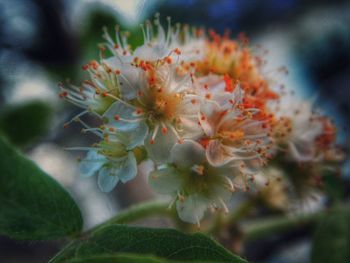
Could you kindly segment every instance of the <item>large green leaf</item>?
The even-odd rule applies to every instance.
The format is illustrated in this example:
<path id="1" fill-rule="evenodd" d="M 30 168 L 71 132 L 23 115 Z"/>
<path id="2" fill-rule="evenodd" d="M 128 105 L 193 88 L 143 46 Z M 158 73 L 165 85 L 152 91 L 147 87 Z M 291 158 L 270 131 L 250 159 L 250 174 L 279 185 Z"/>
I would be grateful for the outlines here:
<path id="1" fill-rule="evenodd" d="M 70 196 L 60 185 L 41 170 L 31 161 L 26 158 L 11 147 L 4 139 L 0 137 L 0 234 L 4 234 L 16 239 L 29 239 L 34 240 L 58 238 L 76 234 L 82 229 L 82 219 L 80 210 Z"/>
<path id="2" fill-rule="evenodd" d="M 126 254 L 122 253 L 124 254 L 110 255 L 105 255 L 93 256 L 78 258 L 69 261 L 66 263 L 181 263 L 186 262 L 197 263 L 201 263 L 204 261 L 175 261 L 163 259 L 157 257 L 145 255 Z M 214 263 L 216 262 L 210 261 Z"/>
<path id="3" fill-rule="evenodd" d="M 231 253 L 214 241 L 202 234 L 198 234 L 188 235 L 172 229 L 158 229 L 126 226 L 122 225 L 109 225 L 98 229 L 85 239 L 68 247 L 67 252 L 61 254 L 50 262 L 57 263 L 69 262 L 69 258 L 74 259 L 78 259 L 84 257 L 90 257 L 102 255 L 114 255 L 118 253 L 128 253 L 152 255 L 165 259 L 171 260 L 186 261 L 217 262 L 229 262 L 242 263 L 246 261 Z"/>
<path id="4" fill-rule="evenodd" d="M 0 115 L 0 129 L 9 139 L 13 143 L 17 145 L 24 145 L 30 142 L 36 138 L 45 134 L 48 129 L 49 124 L 52 113 L 52 109 L 46 104 L 42 102 L 37 101 L 34 101 L 6 108 Z"/>
<path id="5" fill-rule="evenodd" d="M 312 263 L 346 263 L 350 262 L 350 214 L 349 210 L 344 210 L 338 209 L 330 211 L 324 218 L 323 217 L 320 221 L 315 232 L 313 240 L 312 257 Z"/>

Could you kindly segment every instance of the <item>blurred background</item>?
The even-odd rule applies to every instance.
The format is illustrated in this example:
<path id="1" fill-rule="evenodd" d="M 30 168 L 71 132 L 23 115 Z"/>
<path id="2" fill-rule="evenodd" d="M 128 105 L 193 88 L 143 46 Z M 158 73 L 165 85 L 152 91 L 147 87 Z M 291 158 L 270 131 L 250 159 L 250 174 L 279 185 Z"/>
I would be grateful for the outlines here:
<path id="1" fill-rule="evenodd" d="M 93 135 L 80 136 L 81 125 L 73 124 L 64 130 L 63 124 L 79 113 L 79 109 L 59 99 L 57 83 L 69 79 L 78 84 L 85 76 L 80 66 L 99 56 L 98 43 L 102 43 L 102 27 L 106 26 L 112 31 L 116 23 L 131 32 L 132 47 L 143 41 L 139 24 L 159 11 L 163 18 L 171 15 L 172 21 L 211 28 L 221 33 L 230 28 L 233 36 L 244 31 L 253 44 L 259 44 L 269 51 L 268 66 L 274 69 L 284 64 L 290 73 L 280 81 L 299 92 L 305 98 L 316 97 L 316 103 L 338 124 L 339 142 L 349 149 L 350 50 L 350 1 L 340 0 L 264 0 L 146 0 L 0 0 L 0 130 L 9 136 L 11 141 L 20 148 L 44 170 L 65 186 L 79 203 L 84 213 L 86 229 L 110 217 L 124 207 L 153 197 L 151 191 L 147 188 L 145 175 L 138 176 L 136 180 L 117 187 L 112 193 L 104 194 L 97 189 L 96 178 L 80 180 L 76 160 L 80 154 L 64 150 L 64 147 L 84 146 L 95 141 Z M 309 263 L 310 246 L 309 229 L 301 229 L 300 231 L 246 244 L 244 250 L 244 256 L 253 262 L 296 263 Z M 59 250 L 61 242 L 25 242 L 13 241 L 0 236 L 0 262 L 45 262 Z M 350 179 L 350 160 L 344 164 L 342 176 Z M 141 224 L 167 226 L 169 222 L 159 219 Z"/>

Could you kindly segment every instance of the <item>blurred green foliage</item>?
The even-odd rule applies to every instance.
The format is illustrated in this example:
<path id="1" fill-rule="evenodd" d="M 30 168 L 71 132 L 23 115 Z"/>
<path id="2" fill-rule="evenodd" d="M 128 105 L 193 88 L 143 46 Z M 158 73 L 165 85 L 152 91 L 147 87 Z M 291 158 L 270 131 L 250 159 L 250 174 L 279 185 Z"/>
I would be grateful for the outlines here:
<path id="1" fill-rule="evenodd" d="M 350 262 L 350 214 L 349 210 L 341 209 L 337 208 L 332 210 L 319 221 L 318 225 L 313 238 L 312 259 L 312 263 L 346 263 Z"/>
<path id="2" fill-rule="evenodd" d="M 43 102 L 37 101 L 33 101 L 22 104 L 10 106 L 5 108 L 0 114 L 0 131 L 14 144 L 18 146 L 24 146 L 41 136 L 43 136 L 48 131 L 52 115 L 52 111 L 51 107 L 47 104 Z"/>

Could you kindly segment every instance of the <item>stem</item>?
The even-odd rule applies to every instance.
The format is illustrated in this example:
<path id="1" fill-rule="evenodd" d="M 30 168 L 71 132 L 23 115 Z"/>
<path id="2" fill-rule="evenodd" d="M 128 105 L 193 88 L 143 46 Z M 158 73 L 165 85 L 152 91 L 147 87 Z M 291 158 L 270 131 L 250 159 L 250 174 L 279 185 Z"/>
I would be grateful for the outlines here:
<path id="1" fill-rule="evenodd" d="M 296 216 L 290 217 L 272 217 L 264 219 L 260 219 L 253 222 L 247 223 L 242 225 L 242 232 L 243 230 L 245 240 L 248 241 L 256 240 L 275 233 L 281 233 L 292 230 L 292 229 L 303 226 L 308 225 L 315 222 L 327 213 L 327 211 L 320 212 L 311 214 L 304 214 Z"/>
<path id="2" fill-rule="evenodd" d="M 120 212 L 115 216 L 99 225 L 96 226 L 87 232 L 91 232 L 96 230 L 107 225 L 114 224 L 123 224 L 133 222 L 138 220 L 144 218 L 156 215 L 161 215 L 171 217 L 173 217 L 173 213 L 171 209 L 168 208 L 169 203 L 162 202 L 157 200 L 149 201 L 134 205 L 129 208 L 125 210 Z"/>

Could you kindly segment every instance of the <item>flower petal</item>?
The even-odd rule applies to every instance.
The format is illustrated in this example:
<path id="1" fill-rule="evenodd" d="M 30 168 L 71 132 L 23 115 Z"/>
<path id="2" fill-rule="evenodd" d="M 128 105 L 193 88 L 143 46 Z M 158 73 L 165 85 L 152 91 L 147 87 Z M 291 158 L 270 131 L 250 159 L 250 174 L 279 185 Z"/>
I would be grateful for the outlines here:
<path id="1" fill-rule="evenodd" d="M 79 167 L 81 176 L 84 177 L 89 177 L 93 175 L 97 171 L 108 161 L 105 157 L 94 150 L 90 150 L 87 154 L 86 158 L 83 159 L 80 163 Z"/>
<path id="2" fill-rule="evenodd" d="M 105 63 L 114 71 L 118 70 L 121 72 L 119 78 L 118 78 L 120 90 L 123 98 L 130 100 L 135 98 L 139 89 L 139 79 L 140 71 L 136 67 L 129 65 L 132 61 L 133 57 L 129 56 L 120 56 L 118 57 L 112 57 L 104 60 L 104 64 Z M 121 58 L 125 61 L 120 61 Z"/>
<path id="3" fill-rule="evenodd" d="M 217 103 L 210 101 L 201 104 L 201 110 L 200 108 L 201 113 L 199 115 L 199 121 L 204 132 L 207 136 L 212 137 L 215 133 L 215 128 L 221 117 L 221 115 L 220 118 L 216 118 L 215 119 L 216 115 L 220 115 L 215 113 L 220 111 L 220 109 Z"/>
<path id="4" fill-rule="evenodd" d="M 135 57 L 137 57 L 142 60 L 151 61 L 155 61 L 159 60 L 163 58 L 169 54 L 171 50 L 160 43 L 155 43 L 151 44 L 146 44 L 135 49 L 134 54 Z"/>
<path id="5" fill-rule="evenodd" d="M 176 205 L 177 211 L 180 218 L 182 220 L 189 223 L 198 224 L 203 217 L 206 210 L 210 201 L 207 199 L 203 197 L 196 194 L 194 194 L 189 196 L 183 201 L 177 200 Z"/>
<path id="6" fill-rule="evenodd" d="M 102 192 L 108 192 L 112 191 L 117 184 L 119 180 L 119 179 L 115 172 L 115 167 L 113 166 L 104 166 L 99 172 L 98 181 L 98 185 Z"/>
<path id="7" fill-rule="evenodd" d="M 160 194 L 176 194 L 176 193 L 180 188 L 181 184 L 181 180 L 180 176 L 175 168 L 165 168 L 163 169 L 157 170 L 150 173 L 149 178 L 148 180 L 149 184 L 154 191 Z"/>
<path id="8" fill-rule="evenodd" d="M 152 160 L 158 164 L 164 163 L 168 162 L 170 156 L 170 152 L 175 143 L 176 143 L 177 139 L 176 135 L 169 129 L 169 133 L 168 131 L 165 135 L 160 131 L 158 131 L 153 141 L 152 138 L 152 134 L 151 132 L 145 142 L 145 147 L 147 151 L 149 156 Z M 152 139 L 152 144 L 151 142 Z"/>
<path id="9" fill-rule="evenodd" d="M 190 140 L 186 140 L 181 144 L 179 143 L 174 146 L 171 151 L 171 155 L 170 159 L 172 163 L 176 164 L 179 167 L 186 168 L 190 168 L 194 165 L 202 164 L 205 160 L 206 156 L 205 155 L 205 149 L 198 143 L 194 141 Z"/>
<path id="10" fill-rule="evenodd" d="M 136 109 L 133 107 L 118 101 L 113 103 L 110 107 L 103 115 L 103 117 L 108 119 L 107 127 L 112 127 L 120 131 L 126 131 L 128 132 L 137 128 L 140 122 L 134 120 L 136 119 L 134 112 L 135 113 Z M 122 118 L 117 120 L 116 119 L 116 118 Z M 127 121 L 124 120 L 126 119 Z"/>
<path id="11" fill-rule="evenodd" d="M 124 160 L 116 164 L 117 168 L 116 174 L 123 183 L 125 183 L 128 181 L 134 179 L 137 174 L 137 163 L 133 152 L 129 152 L 127 158 Z"/>
<path id="12" fill-rule="evenodd" d="M 208 145 L 206 151 L 206 156 L 210 164 L 216 167 L 221 166 L 226 164 L 232 160 L 232 157 L 226 154 L 225 150 L 224 148 L 219 140 L 211 140 Z"/>
<path id="13" fill-rule="evenodd" d="M 111 135 L 116 137 L 118 141 L 119 141 L 125 145 L 127 149 L 132 149 L 136 147 L 136 146 L 143 145 L 146 137 L 147 137 L 148 133 L 148 127 L 146 123 L 145 122 L 141 122 L 136 128 L 129 132 L 117 132 Z"/>

